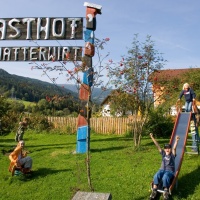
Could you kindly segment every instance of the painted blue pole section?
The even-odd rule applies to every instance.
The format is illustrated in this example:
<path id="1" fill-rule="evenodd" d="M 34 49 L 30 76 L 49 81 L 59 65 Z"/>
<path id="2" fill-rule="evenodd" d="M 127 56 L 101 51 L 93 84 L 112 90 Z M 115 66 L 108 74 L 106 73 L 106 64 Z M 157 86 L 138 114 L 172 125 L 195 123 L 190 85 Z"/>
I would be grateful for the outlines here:
<path id="1" fill-rule="evenodd" d="M 83 127 L 79 127 L 77 131 L 77 145 L 76 152 L 80 153 L 84 153 L 87 152 L 87 144 L 88 134 L 90 131 L 90 130 L 88 126 L 81 126 Z"/>
<path id="2" fill-rule="evenodd" d="M 88 71 L 83 72 L 83 83 L 89 85 L 91 87 L 93 84 L 93 68 L 92 67 L 87 70 Z"/>
<path id="3" fill-rule="evenodd" d="M 85 42 L 89 42 L 93 44 L 94 44 L 94 31 L 89 29 L 86 29 L 84 32 L 84 38 Z"/>

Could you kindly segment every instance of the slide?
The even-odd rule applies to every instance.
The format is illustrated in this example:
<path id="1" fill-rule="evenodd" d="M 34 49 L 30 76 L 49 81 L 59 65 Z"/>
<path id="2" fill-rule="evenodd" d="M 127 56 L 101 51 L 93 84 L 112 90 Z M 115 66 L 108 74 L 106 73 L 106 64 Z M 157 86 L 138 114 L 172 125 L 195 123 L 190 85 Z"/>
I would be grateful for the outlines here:
<path id="1" fill-rule="evenodd" d="M 179 112 L 176 119 L 171 137 L 170 142 L 170 143 L 172 146 L 173 147 L 175 140 L 176 136 L 179 136 L 180 138 L 176 149 L 175 168 L 175 176 L 170 186 L 169 191 L 170 195 L 177 181 L 177 180 L 180 170 L 181 167 L 184 154 L 189 130 L 190 126 L 191 114 L 191 112 Z M 163 193 L 164 191 L 162 187 L 162 185 L 161 183 L 158 187 L 157 191 L 160 193 Z M 153 186 L 153 182 L 152 180 L 151 187 L 151 191 Z M 155 198 L 149 197 L 151 198 L 149 199 L 157 199 Z"/>
<path id="2" fill-rule="evenodd" d="M 171 185 L 169 189 L 170 195 L 176 183 L 181 166 L 184 154 L 189 129 L 190 125 L 191 116 L 191 112 L 179 112 L 175 123 L 171 138 L 170 140 L 170 144 L 173 146 L 177 135 L 180 136 L 180 139 L 178 143 L 176 151 L 175 166 L 175 176 Z"/>

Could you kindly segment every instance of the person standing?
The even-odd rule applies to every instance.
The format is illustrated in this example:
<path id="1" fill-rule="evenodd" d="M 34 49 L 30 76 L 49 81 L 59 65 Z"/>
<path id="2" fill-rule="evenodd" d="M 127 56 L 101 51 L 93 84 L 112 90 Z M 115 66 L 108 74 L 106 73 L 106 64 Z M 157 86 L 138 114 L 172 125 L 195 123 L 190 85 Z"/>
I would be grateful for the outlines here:
<path id="1" fill-rule="evenodd" d="M 23 121 L 19 122 L 19 126 L 15 136 L 15 141 L 18 142 L 21 140 L 23 140 L 23 136 L 26 128 L 27 128 L 28 123 L 28 119 L 26 118 L 24 118 Z"/>
<path id="2" fill-rule="evenodd" d="M 195 102 L 196 95 L 192 88 L 191 89 L 188 83 L 186 83 L 183 85 L 183 89 L 180 94 L 179 97 L 178 101 L 180 101 L 180 100 L 182 97 L 183 95 L 185 98 L 185 112 L 191 112 L 192 110 L 192 105 L 194 100 Z"/>

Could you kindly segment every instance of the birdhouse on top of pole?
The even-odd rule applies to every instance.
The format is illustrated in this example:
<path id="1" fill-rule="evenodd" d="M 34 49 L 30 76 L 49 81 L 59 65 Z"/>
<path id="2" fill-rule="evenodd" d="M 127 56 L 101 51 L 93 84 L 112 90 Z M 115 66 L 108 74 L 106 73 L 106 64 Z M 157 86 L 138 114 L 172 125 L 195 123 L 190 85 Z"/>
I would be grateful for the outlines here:
<path id="1" fill-rule="evenodd" d="M 94 32 L 96 29 L 96 16 L 97 14 L 101 14 L 101 12 L 102 6 L 100 5 L 95 4 L 87 2 L 84 2 L 84 6 L 86 6 L 87 7 L 86 12 L 86 28 L 89 29 L 93 30 Z"/>

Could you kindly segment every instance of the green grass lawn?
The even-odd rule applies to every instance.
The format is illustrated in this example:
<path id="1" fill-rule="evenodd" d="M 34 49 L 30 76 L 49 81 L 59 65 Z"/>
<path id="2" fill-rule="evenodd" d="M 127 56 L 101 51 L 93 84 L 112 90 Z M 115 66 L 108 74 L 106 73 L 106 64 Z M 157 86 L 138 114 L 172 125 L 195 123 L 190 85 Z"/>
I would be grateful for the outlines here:
<path id="1" fill-rule="evenodd" d="M 1 151 L 0 156 L 0 199 L 5 200 L 70 200 L 75 195 L 76 191 L 89 191 L 85 164 L 86 158 L 86 154 L 74 154 L 76 147 L 76 135 L 37 134 L 29 131 L 24 134 L 24 139 L 26 143 L 26 149 L 30 152 L 29 154 L 33 159 L 33 174 L 30 176 L 14 176 L 13 178 L 8 170 L 9 161 L 8 156 L 4 154 L 16 145 L 14 138 L 14 133 L 6 136 L 0 136 L 0 147 Z M 161 162 L 161 158 L 155 146 L 152 142 L 150 138 L 143 138 L 141 148 L 138 152 L 133 150 L 133 139 L 124 136 L 106 135 L 100 135 L 92 134 L 90 143 L 91 149 L 91 174 L 92 182 L 95 192 L 111 193 L 114 200 L 141 200 L 148 199 L 150 192 L 150 183 L 155 172 L 159 169 Z M 198 155 L 193 155 L 185 154 L 178 180 L 178 188 L 173 190 L 173 195 L 171 199 L 177 200 L 179 199 L 200 200 L 200 159 Z M 170 140 L 168 139 L 159 139 L 158 142 L 162 145 Z"/>

